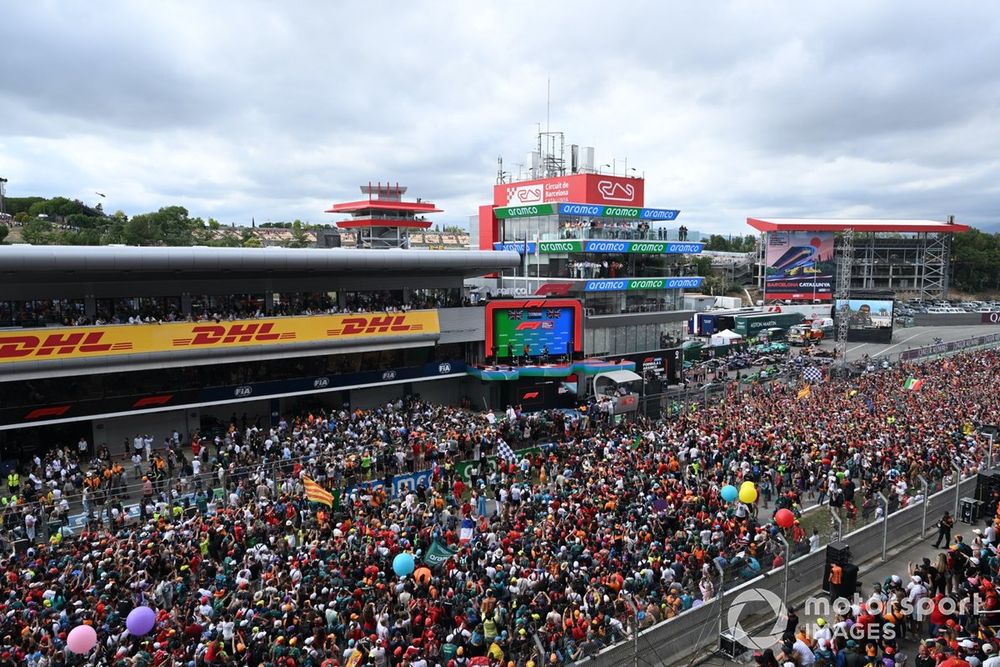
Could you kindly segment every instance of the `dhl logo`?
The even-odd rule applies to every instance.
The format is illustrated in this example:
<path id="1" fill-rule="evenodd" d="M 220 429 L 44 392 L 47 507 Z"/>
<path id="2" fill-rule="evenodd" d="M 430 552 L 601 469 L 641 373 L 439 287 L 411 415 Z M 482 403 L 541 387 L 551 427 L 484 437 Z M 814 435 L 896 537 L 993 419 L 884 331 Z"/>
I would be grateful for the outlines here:
<path id="1" fill-rule="evenodd" d="M 195 335 L 190 338 L 179 338 L 173 339 L 172 343 L 174 347 L 194 346 L 227 345 L 237 343 L 260 343 L 296 339 L 296 332 L 273 332 L 274 323 L 249 323 L 247 324 L 217 325 L 201 325 L 193 326 L 190 331 Z"/>
<path id="2" fill-rule="evenodd" d="M 56 333 L 45 335 L 14 335 L 0 336 L 0 359 L 35 357 L 54 357 L 67 356 L 83 353 L 91 354 L 132 349 L 132 342 L 102 342 L 105 331 L 99 331 L 64 333 Z"/>
<path id="3" fill-rule="evenodd" d="M 368 334 L 394 332 L 413 332 L 423 330 L 423 324 L 417 323 L 407 323 L 405 314 L 399 315 L 375 316 L 362 316 L 345 318 L 342 322 L 342 327 L 327 330 L 327 336 L 334 336 Z"/>

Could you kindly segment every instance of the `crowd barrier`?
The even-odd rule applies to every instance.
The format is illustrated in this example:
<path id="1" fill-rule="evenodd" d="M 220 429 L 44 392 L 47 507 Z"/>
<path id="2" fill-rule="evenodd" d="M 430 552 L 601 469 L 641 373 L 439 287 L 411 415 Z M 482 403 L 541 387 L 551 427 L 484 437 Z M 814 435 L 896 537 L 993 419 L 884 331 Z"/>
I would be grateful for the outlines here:
<path id="1" fill-rule="evenodd" d="M 784 584 L 784 568 L 779 568 L 728 590 L 713 602 L 688 610 L 676 617 L 653 626 L 640 633 L 637 644 L 642 661 L 648 664 L 679 664 L 699 653 L 718 648 L 720 634 L 728 629 L 725 625 L 725 615 L 736 596 L 749 588 L 767 589 L 781 598 Z M 825 562 L 825 548 L 792 560 L 789 565 L 788 599 L 794 603 L 821 591 Z M 878 521 L 845 535 L 842 539 L 850 545 L 852 562 L 863 564 L 881 555 L 885 523 Z M 888 517 L 888 550 L 900 545 L 919 535 L 923 518 L 923 502 L 900 510 Z M 624 667 L 633 665 L 636 645 L 631 639 L 604 649 L 592 657 L 584 659 L 575 664 L 591 667 Z M 933 526 L 945 510 L 953 511 L 956 494 L 955 487 L 951 486 L 928 497 L 928 525 Z M 775 619 L 762 616 L 741 618 L 743 628 L 752 628 L 762 623 L 770 627 Z M 959 495 L 964 497 L 974 495 L 976 475 L 961 481 Z M 720 628 L 720 600 L 722 615 Z"/>
<path id="2" fill-rule="evenodd" d="M 992 345 L 1000 342 L 1000 333 L 972 337 L 965 339 L 920 347 L 904 351 L 899 354 L 900 361 L 909 362 L 941 355 L 954 353 Z"/>

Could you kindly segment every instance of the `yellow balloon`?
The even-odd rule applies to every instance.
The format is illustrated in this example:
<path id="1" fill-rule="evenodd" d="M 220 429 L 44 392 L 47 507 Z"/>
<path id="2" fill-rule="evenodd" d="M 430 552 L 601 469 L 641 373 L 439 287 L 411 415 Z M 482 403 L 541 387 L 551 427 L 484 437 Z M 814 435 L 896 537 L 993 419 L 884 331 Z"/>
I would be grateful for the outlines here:
<path id="1" fill-rule="evenodd" d="M 757 498 L 757 490 L 751 485 L 749 486 L 744 485 L 739 492 L 739 500 L 744 503 L 749 504 L 753 503 Z"/>
<path id="2" fill-rule="evenodd" d="M 740 489 L 754 489 L 755 487 L 754 483 L 751 481 L 744 481 L 741 485 Z"/>

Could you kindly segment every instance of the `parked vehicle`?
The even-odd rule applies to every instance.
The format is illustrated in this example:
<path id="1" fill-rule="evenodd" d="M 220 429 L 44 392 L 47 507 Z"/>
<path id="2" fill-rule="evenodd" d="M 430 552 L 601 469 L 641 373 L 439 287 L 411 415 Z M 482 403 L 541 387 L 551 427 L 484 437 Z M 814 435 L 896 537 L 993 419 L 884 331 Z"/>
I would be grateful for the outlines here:
<path id="1" fill-rule="evenodd" d="M 790 345 L 803 346 L 820 341 L 824 339 L 824 333 L 822 329 L 809 327 L 802 325 L 794 325 L 788 331 L 787 340 Z"/>

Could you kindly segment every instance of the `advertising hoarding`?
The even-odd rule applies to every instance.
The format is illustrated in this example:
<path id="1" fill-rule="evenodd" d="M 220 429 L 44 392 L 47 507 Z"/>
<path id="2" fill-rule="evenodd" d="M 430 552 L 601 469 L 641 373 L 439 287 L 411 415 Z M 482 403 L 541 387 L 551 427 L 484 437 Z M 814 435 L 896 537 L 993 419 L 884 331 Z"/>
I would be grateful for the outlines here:
<path id="1" fill-rule="evenodd" d="M 25 361 L 86 358 L 175 351 L 189 349 L 227 349 L 243 347 L 278 346 L 283 344 L 335 340 L 392 337 L 404 335 L 441 333 L 436 309 L 395 314 L 371 314 L 292 317 L 216 322 L 195 322 L 89 327 L 32 329 L 0 334 L 0 365 Z"/>
<path id="2" fill-rule="evenodd" d="M 496 219 L 506 219 L 553 215 L 576 216 L 595 218 L 629 219 L 640 221 L 674 221 L 680 214 L 680 210 L 670 209 L 647 208 L 628 206 L 564 203 L 556 204 L 542 203 L 538 204 L 515 205 L 496 207 L 493 211 Z"/>
<path id="3" fill-rule="evenodd" d="M 584 285 L 584 292 L 624 291 L 672 289 L 692 289 L 700 287 L 704 277 L 693 276 L 691 277 L 657 278 L 605 279 L 588 280 Z"/>
<path id="4" fill-rule="evenodd" d="M 767 301 L 793 301 L 832 300 L 834 269 L 834 245 L 835 237 L 833 232 L 771 232 L 767 233 L 765 262 L 766 266 L 765 297 Z"/>

